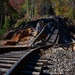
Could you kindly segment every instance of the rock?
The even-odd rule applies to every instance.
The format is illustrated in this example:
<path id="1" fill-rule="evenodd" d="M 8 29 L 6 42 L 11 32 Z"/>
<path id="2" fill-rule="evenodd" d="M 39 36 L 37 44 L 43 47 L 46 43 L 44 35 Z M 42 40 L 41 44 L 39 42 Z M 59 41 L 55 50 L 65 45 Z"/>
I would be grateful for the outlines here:
<path id="1" fill-rule="evenodd" d="M 49 57 L 49 59 L 47 63 L 43 69 L 43 70 L 42 73 L 43 71 L 42 75 L 46 74 L 44 75 L 48 74 L 46 75 L 75 75 L 75 52 L 72 52 L 72 48 L 71 50 L 65 50 L 61 47 L 57 48 L 53 48 L 49 49 L 47 53 L 45 53 L 41 50 L 43 53 L 43 55 L 44 53 L 46 57 Z M 51 51 L 49 51 L 50 49 Z M 52 49 L 53 50 L 51 50 L 51 49 Z M 54 52 L 54 50 L 55 50 L 55 51 Z"/>
<path id="2" fill-rule="evenodd" d="M 12 38 L 12 40 L 18 42 L 20 40 L 21 36 L 21 34 L 15 34 Z"/>
<path id="3" fill-rule="evenodd" d="M 24 30 L 19 30 L 16 34 L 15 32 L 11 40 L 4 41 L 6 42 L 4 43 L 2 44 L 4 45 L 16 45 L 17 41 L 18 43 L 21 42 L 27 42 L 31 37 L 35 37 L 37 34 L 36 30 L 32 30 L 32 28 L 28 28 Z"/>
<path id="4" fill-rule="evenodd" d="M 29 39 L 29 35 L 32 33 L 32 29 L 30 28 L 25 29 L 27 30 L 20 30 L 17 34 L 16 32 L 12 38 L 12 40 L 17 41 L 15 42 L 22 41 L 27 41 Z"/>
<path id="5" fill-rule="evenodd" d="M 27 36 L 23 38 L 19 41 L 23 41 L 21 42 L 26 41 L 30 39 L 30 36 Z"/>

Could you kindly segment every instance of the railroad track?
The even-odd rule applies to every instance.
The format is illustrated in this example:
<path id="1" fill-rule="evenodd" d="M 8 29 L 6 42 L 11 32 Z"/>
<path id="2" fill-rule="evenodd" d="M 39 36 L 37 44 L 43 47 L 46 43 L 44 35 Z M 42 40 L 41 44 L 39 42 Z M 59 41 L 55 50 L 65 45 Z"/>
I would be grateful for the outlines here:
<path id="1" fill-rule="evenodd" d="M 28 74 L 29 75 L 40 75 L 42 68 L 45 62 L 47 62 L 47 58 L 43 57 L 44 56 L 40 55 L 40 49 L 43 48 L 49 47 L 49 45 L 47 46 L 43 46 L 33 49 L 22 50 L 16 51 L 11 51 L 0 54 L 0 75 L 15 75 L 20 74 L 25 72 L 26 75 Z M 24 68 L 24 69 L 21 68 L 25 67 Z"/>
<path id="2" fill-rule="evenodd" d="M 40 46 L 34 49 L 27 50 L 15 51 L 11 51 L 7 53 L 4 53 L 0 55 L 0 75 L 44 75 L 42 74 L 46 75 L 48 74 L 44 74 L 43 71 L 42 71 L 49 61 L 50 62 L 51 62 L 49 65 L 50 66 L 54 65 L 53 64 L 52 62 L 51 59 L 53 60 L 54 59 L 50 58 L 50 56 L 46 56 L 45 54 L 45 50 L 46 51 L 52 48 L 51 45 L 43 45 L 45 46 Z"/>
<path id="3" fill-rule="evenodd" d="M 22 50 L 18 51 L 12 51 L 5 53 L 0 54 L 0 75 L 4 75 L 18 60 L 19 62 L 19 60 L 22 56 L 28 52 L 28 50 Z"/>
<path id="4" fill-rule="evenodd" d="M 4 69 L 0 71 L 1 75 L 48 75 L 44 73 L 43 74 L 43 70 L 46 66 L 48 62 L 52 62 L 49 64 L 49 66 L 52 66 L 54 64 L 52 63 L 54 61 L 51 61 L 51 59 L 54 60 L 54 58 L 50 58 L 50 56 L 48 56 L 49 53 L 50 55 L 49 51 L 48 50 L 52 51 L 50 50 L 53 49 L 52 52 L 54 49 L 50 46 L 52 45 L 43 45 L 45 46 L 38 47 L 34 49 L 27 50 L 17 51 L 12 51 L 7 53 L 3 53 L 5 54 L 3 55 L 4 54 L 0 55 L 2 58 L 0 58 L 0 61 L 3 60 L 5 61 L 1 61 L 3 62 L 1 63 L 5 62 L 3 63 L 6 64 L 9 64 L 7 65 L 6 66 L 5 68 L 5 65 L 4 66 L 4 68 L 2 65 L 2 69 Z M 48 54 L 47 55 L 46 57 L 45 51 L 48 51 Z M 14 53 L 14 57 L 13 55 Z M 8 56 L 9 54 L 9 58 Z"/>

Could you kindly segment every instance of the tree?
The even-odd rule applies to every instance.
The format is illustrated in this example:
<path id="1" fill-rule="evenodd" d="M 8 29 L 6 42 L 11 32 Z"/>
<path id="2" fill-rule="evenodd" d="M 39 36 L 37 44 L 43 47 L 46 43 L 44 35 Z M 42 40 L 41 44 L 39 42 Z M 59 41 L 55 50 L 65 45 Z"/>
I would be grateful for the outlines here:
<path id="1" fill-rule="evenodd" d="M 4 22 L 4 16 L 5 16 L 4 12 L 5 8 L 4 5 L 4 1 L 2 0 L 0 0 L 0 28 L 3 26 Z"/>
<path id="2" fill-rule="evenodd" d="M 10 5 L 9 0 L 0 0 L 0 28 L 2 28 L 5 22 L 5 15 L 10 16 L 10 20 L 12 21 L 12 13 L 17 12 L 14 8 Z"/>

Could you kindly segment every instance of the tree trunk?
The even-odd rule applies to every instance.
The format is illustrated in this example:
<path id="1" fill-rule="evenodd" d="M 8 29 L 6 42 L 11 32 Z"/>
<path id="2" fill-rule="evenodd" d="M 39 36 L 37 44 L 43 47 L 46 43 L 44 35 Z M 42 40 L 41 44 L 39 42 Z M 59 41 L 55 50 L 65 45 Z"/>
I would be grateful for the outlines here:
<path id="1" fill-rule="evenodd" d="M 0 1 L 0 27 L 1 29 L 4 24 L 5 13 L 4 12 L 5 7 L 4 6 L 4 2 L 2 1 Z"/>
<path id="2" fill-rule="evenodd" d="M 75 0 L 73 0 L 73 14 L 75 20 Z"/>

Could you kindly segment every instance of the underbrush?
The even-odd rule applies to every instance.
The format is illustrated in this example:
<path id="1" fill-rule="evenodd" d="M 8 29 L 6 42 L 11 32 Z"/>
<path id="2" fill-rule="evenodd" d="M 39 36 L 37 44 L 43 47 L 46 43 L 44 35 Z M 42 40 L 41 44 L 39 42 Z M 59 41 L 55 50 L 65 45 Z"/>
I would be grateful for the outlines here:
<path id="1" fill-rule="evenodd" d="M 4 29 L 0 29 L 0 36 L 4 35 L 6 32 L 6 30 Z"/>

